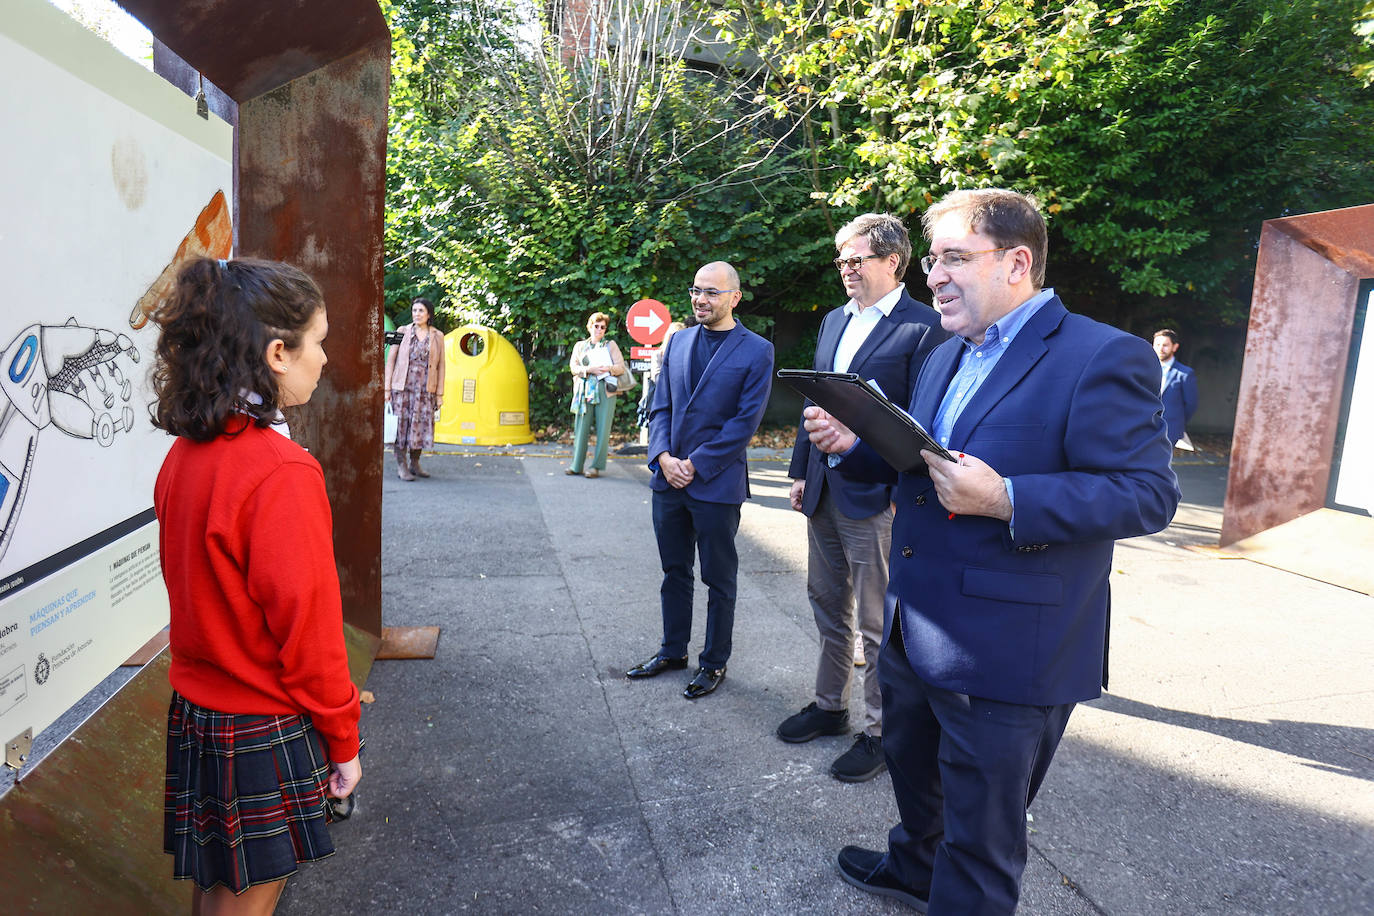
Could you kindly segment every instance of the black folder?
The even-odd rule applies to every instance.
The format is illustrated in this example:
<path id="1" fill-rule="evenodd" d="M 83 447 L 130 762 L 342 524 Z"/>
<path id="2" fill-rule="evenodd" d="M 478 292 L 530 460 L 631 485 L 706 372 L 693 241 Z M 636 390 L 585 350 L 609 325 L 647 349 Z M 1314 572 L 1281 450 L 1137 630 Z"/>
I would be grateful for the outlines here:
<path id="1" fill-rule="evenodd" d="M 924 448 L 953 462 L 953 456 L 930 435 L 926 429 L 903 409 L 855 374 L 799 369 L 779 369 L 776 374 L 780 380 L 838 419 L 870 446 L 890 465 L 899 472 L 923 471 L 926 467 L 918 452 Z"/>

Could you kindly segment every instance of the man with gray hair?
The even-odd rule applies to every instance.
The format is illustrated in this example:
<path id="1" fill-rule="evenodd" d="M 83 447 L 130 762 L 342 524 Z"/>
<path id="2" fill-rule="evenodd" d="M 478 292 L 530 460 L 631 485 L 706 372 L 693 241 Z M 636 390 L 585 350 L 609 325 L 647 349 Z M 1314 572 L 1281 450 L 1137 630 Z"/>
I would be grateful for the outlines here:
<path id="1" fill-rule="evenodd" d="M 789 470 L 791 506 L 808 517 L 808 595 L 821 640 L 814 701 L 777 728 L 778 738 L 791 744 L 848 732 L 850 690 L 853 679 L 856 638 L 862 641 L 865 720 L 850 749 L 833 762 L 830 773 L 839 780 L 855 783 L 873 778 L 885 768 L 882 746 L 882 706 L 877 671 L 878 647 L 882 636 L 892 518 L 891 485 L 846 480 L 827 465 L 825 453 L 813 448 L 804 429 L 799 429 Z M 868 212 L 843 227 L 836 235 L 836 267 L 850 301 L 827 314 L 820 328 L 814 361 L 816 370 L 852 372 L 874 382 L 894 402 L 906 405 L 926 354 L 948 337 L 935 310 L 910 297 L 902 281 L 912 254 L 907 228 L 893 216 Z"/>

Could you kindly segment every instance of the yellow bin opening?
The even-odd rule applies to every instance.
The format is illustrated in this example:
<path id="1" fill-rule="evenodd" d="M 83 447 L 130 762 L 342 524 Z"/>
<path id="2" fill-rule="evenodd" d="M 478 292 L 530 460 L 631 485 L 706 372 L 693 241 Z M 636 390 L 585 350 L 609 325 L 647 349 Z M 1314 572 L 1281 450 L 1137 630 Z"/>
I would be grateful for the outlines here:
<path id="1" fill-rule="evenodd" d="M 525 444 L 533 441 L 528 422 L 528 375 L 518 352 L 512 344 L 490 328 L 469 325 L 454 329 L 444 337 L 445 375 L 444 401 L 435 426 L 435 443 L 483 445 Z"/>

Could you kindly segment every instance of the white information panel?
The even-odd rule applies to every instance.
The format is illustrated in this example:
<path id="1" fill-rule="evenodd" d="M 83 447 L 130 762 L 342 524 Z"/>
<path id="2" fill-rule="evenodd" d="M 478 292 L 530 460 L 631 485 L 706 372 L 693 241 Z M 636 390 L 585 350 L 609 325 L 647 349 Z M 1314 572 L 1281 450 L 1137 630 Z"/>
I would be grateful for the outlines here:
<path id="1" fill-rule="evenodd" d="M 1369 471 L 1374 465 L 1374 291 L 1371 291 L 1365 305 L 1363 331 L 1358 348 L 1359 360 L 1354 368 L 1349 410 L 1346 420 L 1344 439 L 1339 460 L 1339 472 L 1334 489 L 1334 502 L 1340 506 L 1357 509 L 1374 514 L 1374 475 Z"/>
<path id="2" fill-rule="evenodd" d="M 7 0 L 0 22 L 0 82 L 12 89 L 0 94 L 0 304 L 0 742 L 31 729 L 40 732 L 167 624 L 167 601 L 160 575 L 156 523 L 151 509 L 154 480 L 171 440 L 149 422 L 150 372 L 157 337 L 146 313 L 166 290 L 179 263 L 195 255 L 227 256 L 232 231 L 225 193 L 231 188 L 232 130 L 226 123 L 197 116 L 193 101 L 41 0 Z"/>

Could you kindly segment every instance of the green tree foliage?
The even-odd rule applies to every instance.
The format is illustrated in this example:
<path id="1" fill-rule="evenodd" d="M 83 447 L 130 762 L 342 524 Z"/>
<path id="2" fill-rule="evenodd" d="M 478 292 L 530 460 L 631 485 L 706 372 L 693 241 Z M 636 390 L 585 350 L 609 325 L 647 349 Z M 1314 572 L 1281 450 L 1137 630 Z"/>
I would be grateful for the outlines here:
<path id="1" fill-rule="evenodd" d="M 593 311 L 605 311 L 619 325 L 630 305 L 639 298 L 658 298 L 682 318 L 687 310 L 685 290 L 699 265 L 727 259 L 741 271 L 748 295 L 741 318 L 766 333 L 772 308 L 814 295 L 815 271 L 798 272 L 798 265 L 822 262 L 828 255 L 817 212 L 785 146 L 786 126 L 750 102 L 746 82 L 729 69 L 691 70 L 668 43 L 684 27 L 657 4 L 620 3 L 617 33 L 594 35 L 597 53 L 581 56 L 547 35 L 537 47 L 521 46 L 522 28 L 509 9 L 488 3 L 399 0 L 390 5 L 394 64 L 389 169 L 387 294 L 393 310 L 404 312 L 409 295 L 438 290 L 455 318 L 480 321 L 510 338 L 524 355 L 531 379 L 531 420 L 538 425 L 566 422 L 569 381 L 565 356 Z"/>
<path id="2" fill-rule="evenodd" d="M 1370 5 L 1361 0 L 1079 0 L 1047 5 L 1031 0 L 838 0 L 834 3 L 729 1 L 709 4 L 715 23 L 774 63 L 761 103 L 806 120 L 814 186 L 830 203 L 915 213 L 951 189 L 999 185 L 1035 193 L 1049 213 L 1053 237 L 1049 281 L 1072 295 L 1074 306 L 1138 332 L 1156 320 L 1185 325 L 1234 323 L 1244 318 L 1260 222 L 1277 216 L 1370 202 L 1374 197 L 1374 164 L 1370 151 Z"/>

